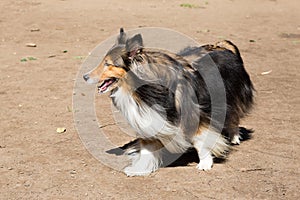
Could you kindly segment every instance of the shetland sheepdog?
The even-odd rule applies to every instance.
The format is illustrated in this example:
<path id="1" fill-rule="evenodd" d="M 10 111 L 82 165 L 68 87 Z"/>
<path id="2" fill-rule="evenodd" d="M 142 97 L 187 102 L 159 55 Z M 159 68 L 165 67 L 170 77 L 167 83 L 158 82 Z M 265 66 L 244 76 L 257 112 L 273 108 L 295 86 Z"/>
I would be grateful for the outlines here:
<path id="1" fill-rule="evenodd" d="M 147 48 L 143 46 L 143 40 L 141 34 L 137 34 L 132 37 L 128 38 L 122 27 L 115 45 L 109 50 L 101 63 L 93 70 L 83 75 L 84 80 L 91 84 L 98 84 L 98 90 L 100 94 L 110 92 L 110 96 L 114 105 L 124 116 L 137 133 L 137 141 L 127 152 L 133 162 L 123 170 L 129 176 L 138 176 L 147 175 L 155 171 L 162 165 L 162 154 L 164 149 L 172 153 L 184 153 L 190 148 L 196 148 L 200 162 L 196 167 L 200 170 L 211 170 L 213 163 L 213 157 L 224 158 L 230 147 L 230 143 L 239 145 L 240 141 L 239 123 L 241 118 L 248 114 L 253 104 L 253 93 L 254 89 L 249 76 L 244 67 L 238 48 L 229 41 L 218 42 L 214 45 L 207 45 L 187 48 L 176 54 L 165 50 Z"/>

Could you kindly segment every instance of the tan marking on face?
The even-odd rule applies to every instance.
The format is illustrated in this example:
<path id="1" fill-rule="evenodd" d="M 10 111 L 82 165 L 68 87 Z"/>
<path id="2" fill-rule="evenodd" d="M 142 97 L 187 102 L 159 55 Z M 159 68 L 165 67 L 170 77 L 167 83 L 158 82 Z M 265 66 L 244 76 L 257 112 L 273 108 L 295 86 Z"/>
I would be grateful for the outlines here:
<path id="1" fill-rule="evenodd" d="M 106 64 L 108 61 L 112 61 L 111 60 L 110 56 L 106 56 L 98 66 L 92 70 L 89 74 L 90 78 L 94 79 L 98 79 L 99 83 L 100 81 L 101 75 L 106 66 Z"/>
<path id="2" fill-rule="evenodd" d="M 103 72 L 100 76 L 100 81 L 102 81 L 109 78 L 116 78 L 118 79 L 123 78 L 126 72 L 123 68 L 117 67 L 113 65 L 108 65 L 110 66 L 106 66 Z"/>
<path id="3" fill-rule="evenodd" d="M 120 79 L 121 78 L 125 75 L 126 71 L 123 69 L 119 67 L 113 65 L 113 61 L 111 57 L 109 55 L 107 56 L 106 56 L 98 66 L 89 73 L 90 78 L 99 80 L 98 81 L 98 82 L 102 82 L 104 80 L 108 78 L 116 78 Z"/>

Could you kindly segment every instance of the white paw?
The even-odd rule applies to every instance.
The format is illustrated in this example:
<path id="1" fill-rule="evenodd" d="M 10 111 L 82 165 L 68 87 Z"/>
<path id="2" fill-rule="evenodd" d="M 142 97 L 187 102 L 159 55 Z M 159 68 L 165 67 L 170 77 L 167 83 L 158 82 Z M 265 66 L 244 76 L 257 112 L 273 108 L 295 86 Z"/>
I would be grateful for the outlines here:
<path id="1" fill-rule="evenodd" d="M 239 137 L 241 136 L 237 135 L 234 135 L 231 141 L 231 144 L 234 144 L 239 145 L 240 144 L 240 140 Z"/>
<path id="2" fill-rule="evenodd" d="M 200 161 L 198 165 L 197 164 L 197 169 L 207 171 L 211 169 L 213 164 L 213 159 L 211 155 L 208 155 L 202 159 L 200 159 Z"/>
<path id="3" fill-rule="evenodd" d="M 146 149 L 142 149 L 139 153 L 136 153 L 136 152 L 129 155 L 132 161 L 132 164 L 124 169 L 124 173 L 128 176 L 145 176 L 155 171 L 159 168 L 160 164 L 160 156 L 158 152 L 152 152 Z"/>
<path id="4" fill-rule="evenodd" d="M 128 166 L 130 167 L 126 167 L 124 170 L 124 173 L 128 176 L 146 176 L 150 174 L 151 174 L 152 171 L 151 170 L 147 171 L 142 171 L 142 170 L 132 166 Z"/>

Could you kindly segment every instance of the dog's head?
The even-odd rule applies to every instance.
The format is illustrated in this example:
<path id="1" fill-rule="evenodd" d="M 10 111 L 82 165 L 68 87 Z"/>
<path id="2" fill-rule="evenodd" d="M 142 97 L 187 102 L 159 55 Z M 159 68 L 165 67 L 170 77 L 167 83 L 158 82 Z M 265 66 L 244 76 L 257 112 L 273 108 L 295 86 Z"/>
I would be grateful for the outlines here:
<path id="1" fill-rule="evenodd" d="M 118 86 L 118 84 L 130 69 L 130 65 L 132 60 L 141 52 L 143 47 L 143 42 L 142 37 L 139 33 L 131 38 L 127 38 L 123 28 L 121 28 L 120 33 L 117 39 L 116 43 L 108 52 L 104 58 L 98 66 L 90 72 L 86 73 L 83 77 L 86 82 L 90 84 L 99 84 L 98 89 L 99 93 L 104 93 L 112 90 Z"/>

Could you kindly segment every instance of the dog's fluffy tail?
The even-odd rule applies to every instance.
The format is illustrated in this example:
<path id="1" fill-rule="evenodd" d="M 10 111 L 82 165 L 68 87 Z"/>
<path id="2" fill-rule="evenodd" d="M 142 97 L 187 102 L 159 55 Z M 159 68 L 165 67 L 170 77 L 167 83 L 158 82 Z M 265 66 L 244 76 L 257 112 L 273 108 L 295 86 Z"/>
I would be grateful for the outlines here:
<path id="1" fill-rule="evenodd" d="M 231 42 L 232 41 L 225 40 L 223 41 L 218 42 L 217 41 L 216 46 L 218 46 L 225 49 L 229 50 L 238 56 L 240 58 L 241 62 L 242 60 L 239 50 L 236 45 Z"/>

